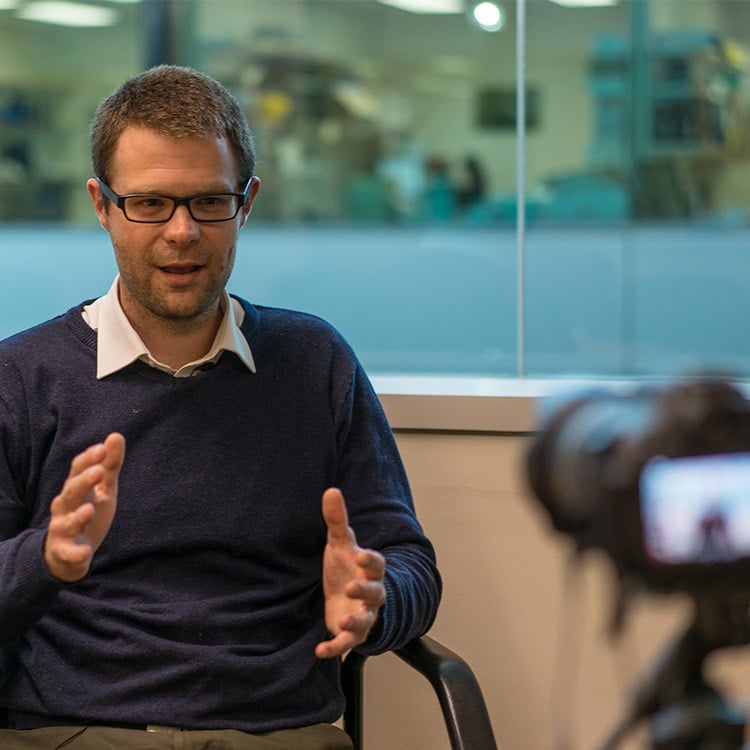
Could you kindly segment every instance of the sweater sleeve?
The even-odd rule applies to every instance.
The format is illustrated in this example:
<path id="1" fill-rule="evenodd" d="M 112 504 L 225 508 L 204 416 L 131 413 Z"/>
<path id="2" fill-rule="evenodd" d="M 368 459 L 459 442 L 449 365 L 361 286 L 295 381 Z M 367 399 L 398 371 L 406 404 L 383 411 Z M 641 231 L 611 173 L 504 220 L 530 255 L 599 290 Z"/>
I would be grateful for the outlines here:
<path id="1" fill-rule="evenodd" d="M 367 642 L 357 650 L 370 655 L 398 648 L 428 630 L 434 621 L 441 595 L 442 585 L 432 544 L 424 533 L 416 515 L 409 484 L 395 440 L 379 401 L 369 380 L 360 365 L 356 362 L 347 392 L 345 409 L 339 436 L 339 483 L 347 502 L 351 524 L 360 546 L 379 550 L 386 559 L 386 602 L 381 611 L 379 621 Z"/>
<path id="2" fill-rule="evenodd" d="M 29 470 L 24 457 L 29 453 L 22 448 L 29 445 L 23 422 L 18 416 L 23 400 L 23 393 L 17 393 L 9 400 L 9 379 L 3 381 L 5 387 L 0 395 L 0 645 L 20 635 L 42 617 L 63 586 L 51 576 L 42 556 L 47 526 L 34 527 L 30 525 L 36 509 L 33 503 L 28 503 L 24 496 Z M 8 403 L 12 403 L 18 408 L 11 410 Z"/>
<path id="3" fill-rule="evenodd" d="M 28 529 L 14 537 L 0 542 L 0 646 L 20 635 L 34 624 L 42 617 L 56 597 L 63 584 L 56 581 L 49 573 L 43 559 L 44 530 L 36 529 Z"/>

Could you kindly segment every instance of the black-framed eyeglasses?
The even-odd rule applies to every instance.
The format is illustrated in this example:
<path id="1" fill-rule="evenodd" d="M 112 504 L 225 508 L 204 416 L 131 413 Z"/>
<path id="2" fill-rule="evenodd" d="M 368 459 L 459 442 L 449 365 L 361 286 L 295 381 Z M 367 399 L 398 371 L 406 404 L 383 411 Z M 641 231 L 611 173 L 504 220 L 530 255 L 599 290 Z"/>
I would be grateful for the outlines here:
<path id="1" fill-rule="evenodd" d="M 194 221 L 202 223 L 230 221 L 235 218 L 240 210 L 246 203 L 253 178 L 250 178 L 241 193 L 209 193 L 180 197 L 148 193 L 121 195 L 114 192 L 101 178 L 96 177 L 103 194 L 121 210 L 128 221 L 139 223 L 148 223 L 155 224 L 169 222 L 179 205 L 185 205 Z"/>

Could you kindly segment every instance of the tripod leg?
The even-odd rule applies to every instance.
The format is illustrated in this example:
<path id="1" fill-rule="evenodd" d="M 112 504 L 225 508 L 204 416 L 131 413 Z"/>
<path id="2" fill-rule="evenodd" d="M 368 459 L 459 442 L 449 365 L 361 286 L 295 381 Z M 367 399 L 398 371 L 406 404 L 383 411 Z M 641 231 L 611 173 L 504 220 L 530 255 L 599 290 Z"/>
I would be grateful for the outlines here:
<path id="1" fill-rule="evenodd" d="M 745 720 L 743 714 L 735 708 L 726 704 L 718 694 L 707 686 L 703 691 L 697 691 L 666 707 L 653 716 L 650 727 L 653 750 L 742 750 L 745 732 Z"/>

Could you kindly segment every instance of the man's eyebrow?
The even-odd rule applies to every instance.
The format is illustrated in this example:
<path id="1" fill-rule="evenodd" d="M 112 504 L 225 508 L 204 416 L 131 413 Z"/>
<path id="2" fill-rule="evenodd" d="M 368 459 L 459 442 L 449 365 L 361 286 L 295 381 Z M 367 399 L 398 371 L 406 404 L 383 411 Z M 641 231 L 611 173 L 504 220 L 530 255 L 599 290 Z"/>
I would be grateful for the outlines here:
<path id="1" fill-rule="evenodd" d="M 133 189 L 120 194 L 124 195 L 149 195 L 179 198 L 191 196 L 210 195 L 228 193 L 238 193 L 242 190 L 238 187 L 234 188 L 223 185 L 216 185 L 190 192 L 182 190 L 179 194 L 175 192 L 170 192 L 162 188 L 154 188 L 150 187 Z"/>

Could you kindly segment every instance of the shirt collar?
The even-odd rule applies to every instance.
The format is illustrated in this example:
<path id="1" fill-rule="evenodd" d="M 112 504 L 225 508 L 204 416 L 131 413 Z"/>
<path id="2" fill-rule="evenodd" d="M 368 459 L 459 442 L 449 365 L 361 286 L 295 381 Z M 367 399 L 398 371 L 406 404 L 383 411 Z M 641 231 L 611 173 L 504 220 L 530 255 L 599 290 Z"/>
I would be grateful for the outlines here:
<path id="1" fill-rule="evenodd" d="M 251 372 L 256 372 L 253 356 L 248 343 L 240 329 L 244 316 L 244 310 L 238 300 L 231 298 L 225 289 L 222 293 L 219 307 L 224 313 L 212 346 L 204 356 L 175 370 L 157 361 L 151 354 L 128 320 L 119 302 L 118 290 L 119 274 L 106 294 L 84 308 L 83 316 L 88 325 L 97 332 L 97 379 L 102 379 L 124 368 L 139 359 L 156 368 L 170 373 L 177 377 L 188 377 L 199 373 L 203 365 L 216 362 L 224 351 L 234 352 Z"/>

